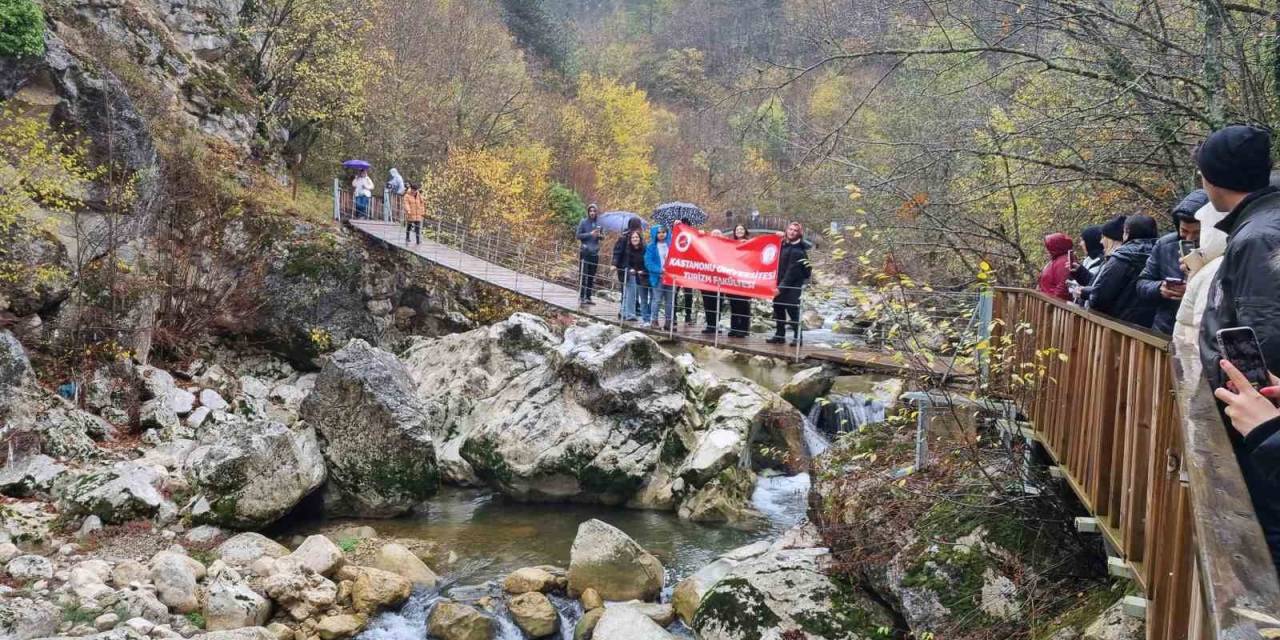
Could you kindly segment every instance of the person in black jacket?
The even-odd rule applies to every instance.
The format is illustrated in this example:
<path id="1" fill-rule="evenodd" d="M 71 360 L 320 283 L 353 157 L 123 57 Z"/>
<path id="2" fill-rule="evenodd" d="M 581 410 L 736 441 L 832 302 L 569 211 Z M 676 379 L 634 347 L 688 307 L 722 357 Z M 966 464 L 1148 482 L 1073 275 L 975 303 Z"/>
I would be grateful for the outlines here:
<path id="1" fill-rule="evenodd" d="M 619 284 L 619 292 L 625 294 L 625 289 L 627 278 L 627 272 L 624 262 L 624 252 L 627 245 L 628 234 L 641 231 L 643 223 L 639 218 L 633 217 L 628 221 L 626 230 L 613 245 L 612 261 Z M 620 308 L 619 318 L 624 318 L 638 313 L 638 308 L 631 314 L 624 313 Z"/>
<path id="2" fill-rule="evenodd" d="M 1127 217 L 1124 224 L 1124 242 L 1107 259 L 1098 276 L 1088 290 L 1088 309 L 1143 327 L 1150 327 L 1156 310 L 1155 305 L 1139 299 L 1136 294 L 1136 286 L 1138 278 L 1144 269 L 1154 247 L 1158 230 L 1154 218 L 1144 215 L 1136 215 Z"/>
<path id="3" fill-rule="evenodd" d="M 750 299 L 744 296 L 736 295 L 727 295 L 730 312 L 730 325 L 731 329 L 728 335 L 732 337 L 748 337 L 751 323 L 751 306 Z M 740 223 L 733 227 L 731 238 L 735 241 L 740 243 L 749 240 L 749 232 L 744 224 Z"/>
<path id="4" fill-rule="evenodd" d="M 1215 227 L 1229 235 L 1220 268 L 1210 286 L 1207 306 L 1201 321 L 1200 355 L 1204 373 L 1215 388 L 1226 388 L 1227 382 L 1216 338 L 1219 330 L 1250 326 L 1260 342 L 1263 358 L 1273 375 L 1280 369 L 1280 299 L 1276 285 L 1280 270 L 1276 255 L 1280 254 L 1280 190 L 1270 184 L 1272 139 L 1269 131 L 1239 124 L 1214 132 L 1198 149 L 1195 160 L 1203 179 L 1203 186 L 1216 210 L 1230 212 Z M 1244 438 L 1234 436 L 1235 453 L 1274 560 L 1280 559 L 1280 482 L 1257 463 Z M 1233 417 L 1228 412 L 1226 420 L 1235 427 Z"/>
<path id="5" fill-rule="evenodd" d="M 1136 286 L 1138 298 L 1156 307 L 1151 328 L 1161 333 L 1171 334 L 1173 329 L 1178 309 L 1186 290 L 1185 275 L 1181 267 L 1180 243 L 1185 241 L 1198 245 L 1200 234 L 1200 222 L 1195 217 L 1196 212 L 1208 202 L 1208 194 L 1197 188 L 1171 210 L 1177 230 L 1159 238 Z M 1175 285 L 1170 279 L 1183 282 Z"/>
<path id="6" fill-rule="evenodd" d="M 621 307 L 622 321 L 627 322 L 634 322 L 647 315 L 649 280 L 645 261 L 646 245 L 642 234 L 638 229 L 624 234 L 621 240 L 624 248 L 621 261 L 624 274 L 624 293 Z"/>
<path id="7" fill-rule="evenodd" d="M 766 341 L 772 344 L 780 344 L 784 342 L 787 328 L 791 328 L 795 336 L 792 345 L 800 344 L 800 305 L 802 289 L 811 277 L 812 272 L 807 251 L 809 247 L 803 236 L 803 226 L 797 222 L 792 222 L 787 226 L 778 262 L 778 294 L 774 297 L 773 312 L 776 326 L 775 335 Z"/>

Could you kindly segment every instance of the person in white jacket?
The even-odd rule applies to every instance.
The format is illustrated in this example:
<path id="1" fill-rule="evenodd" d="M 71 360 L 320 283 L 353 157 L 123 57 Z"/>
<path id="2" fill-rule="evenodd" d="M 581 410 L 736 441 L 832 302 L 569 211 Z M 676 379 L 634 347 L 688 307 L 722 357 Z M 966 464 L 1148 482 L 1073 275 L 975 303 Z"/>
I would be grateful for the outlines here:
<path id="1" fill-rule="evenodd" d="M 1173 336 L 1177 356 L 1182 364 L 1187 384 L 1200 384 L 1202 368 L 1199 356 L 1199 337 L 1201 321 L 1207 305 L 1212 282 L 1220 267 L 1227 244 L 1227 234 L 1215 227 L 1227 214 L 1216 210 L 1210 202 L 1197 210 L 1195 217 L 1201 223 L 1200 246 L 1182 260 L 1183 269 L 1187 274 L 1187 287 L 1176 317 Z M 1186 389 L 1190 394 L 1195 389 Z"/>
<path id="2" fill-rule="evenodd" d="M 358 219 L 367 219 L 369 216 L 369 210 L 374 184 L 367 171 L 362 169 L 358 173 L 352 182 L 355 210 L 355 217 Z"/>

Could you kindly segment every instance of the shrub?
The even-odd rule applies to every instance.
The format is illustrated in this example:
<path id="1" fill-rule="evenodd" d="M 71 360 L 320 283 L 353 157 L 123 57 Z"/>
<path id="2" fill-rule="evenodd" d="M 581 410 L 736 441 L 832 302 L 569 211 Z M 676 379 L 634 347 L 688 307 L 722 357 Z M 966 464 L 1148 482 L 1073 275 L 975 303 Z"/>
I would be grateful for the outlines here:
<path id="1" fill-rule="evenodd" d="M 45 49 L 43 35 L 45 25 L 43 12 L 33 0 L 0 0 L 0 57 L 33 57 L 43 55 Z"/>
<path id="2" fill-rule="evenodd" d="M 548 190 L 548 204 L 559 221 L 570 226 L 575 226 L 586 217 L 586 205 L 580 195 L 571 188 L 559 183 L 553 183 Z"/>

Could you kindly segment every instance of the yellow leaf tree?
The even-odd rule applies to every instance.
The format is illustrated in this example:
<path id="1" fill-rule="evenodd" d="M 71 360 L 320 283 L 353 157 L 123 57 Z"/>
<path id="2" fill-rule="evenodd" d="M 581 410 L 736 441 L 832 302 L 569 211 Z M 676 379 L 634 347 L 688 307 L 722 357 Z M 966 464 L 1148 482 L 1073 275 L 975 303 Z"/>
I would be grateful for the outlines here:
<path id="1" fill-rule="evenodd" d="M 612 78 L 584 74 L 579 78 L 577 100 L 565 106 L 561 113 L 561 134 L 572 161 L 593 167 L 594 189 L 574 185 L 581 192 L 591 193 L 607 209 L 619 209 L 643 212 L 658 204 L 656 184 L 658 171 L 654 162 L 653 138 L 656 130 L 655 113 L 644 91 L 631 84 L 624 84 Z"/>

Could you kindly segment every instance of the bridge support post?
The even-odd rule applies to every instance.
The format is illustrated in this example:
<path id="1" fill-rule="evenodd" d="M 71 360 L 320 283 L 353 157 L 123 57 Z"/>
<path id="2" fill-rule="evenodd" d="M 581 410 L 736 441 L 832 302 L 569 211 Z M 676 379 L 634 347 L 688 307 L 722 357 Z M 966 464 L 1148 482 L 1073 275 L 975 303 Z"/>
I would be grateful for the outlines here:
<path id="1" fill-rule="evenodd" d="M 976 355 L 979 372 L 979 384 L 984 386 L 990 384 L 989 358 L 991 334 L 991 326 L 993 321 L 994 299 L 994 292 L 988 288 L 979 293 L 976 312 L 978 324 L 979 345 L 987 345 L 978 349 Z"/>
<path id="2" fill-rule="evenodd" d="M 333 215 L 335 221 L 341 221 L 341 186 L 338 178 L 334 178 L 333 183 Z"/>

